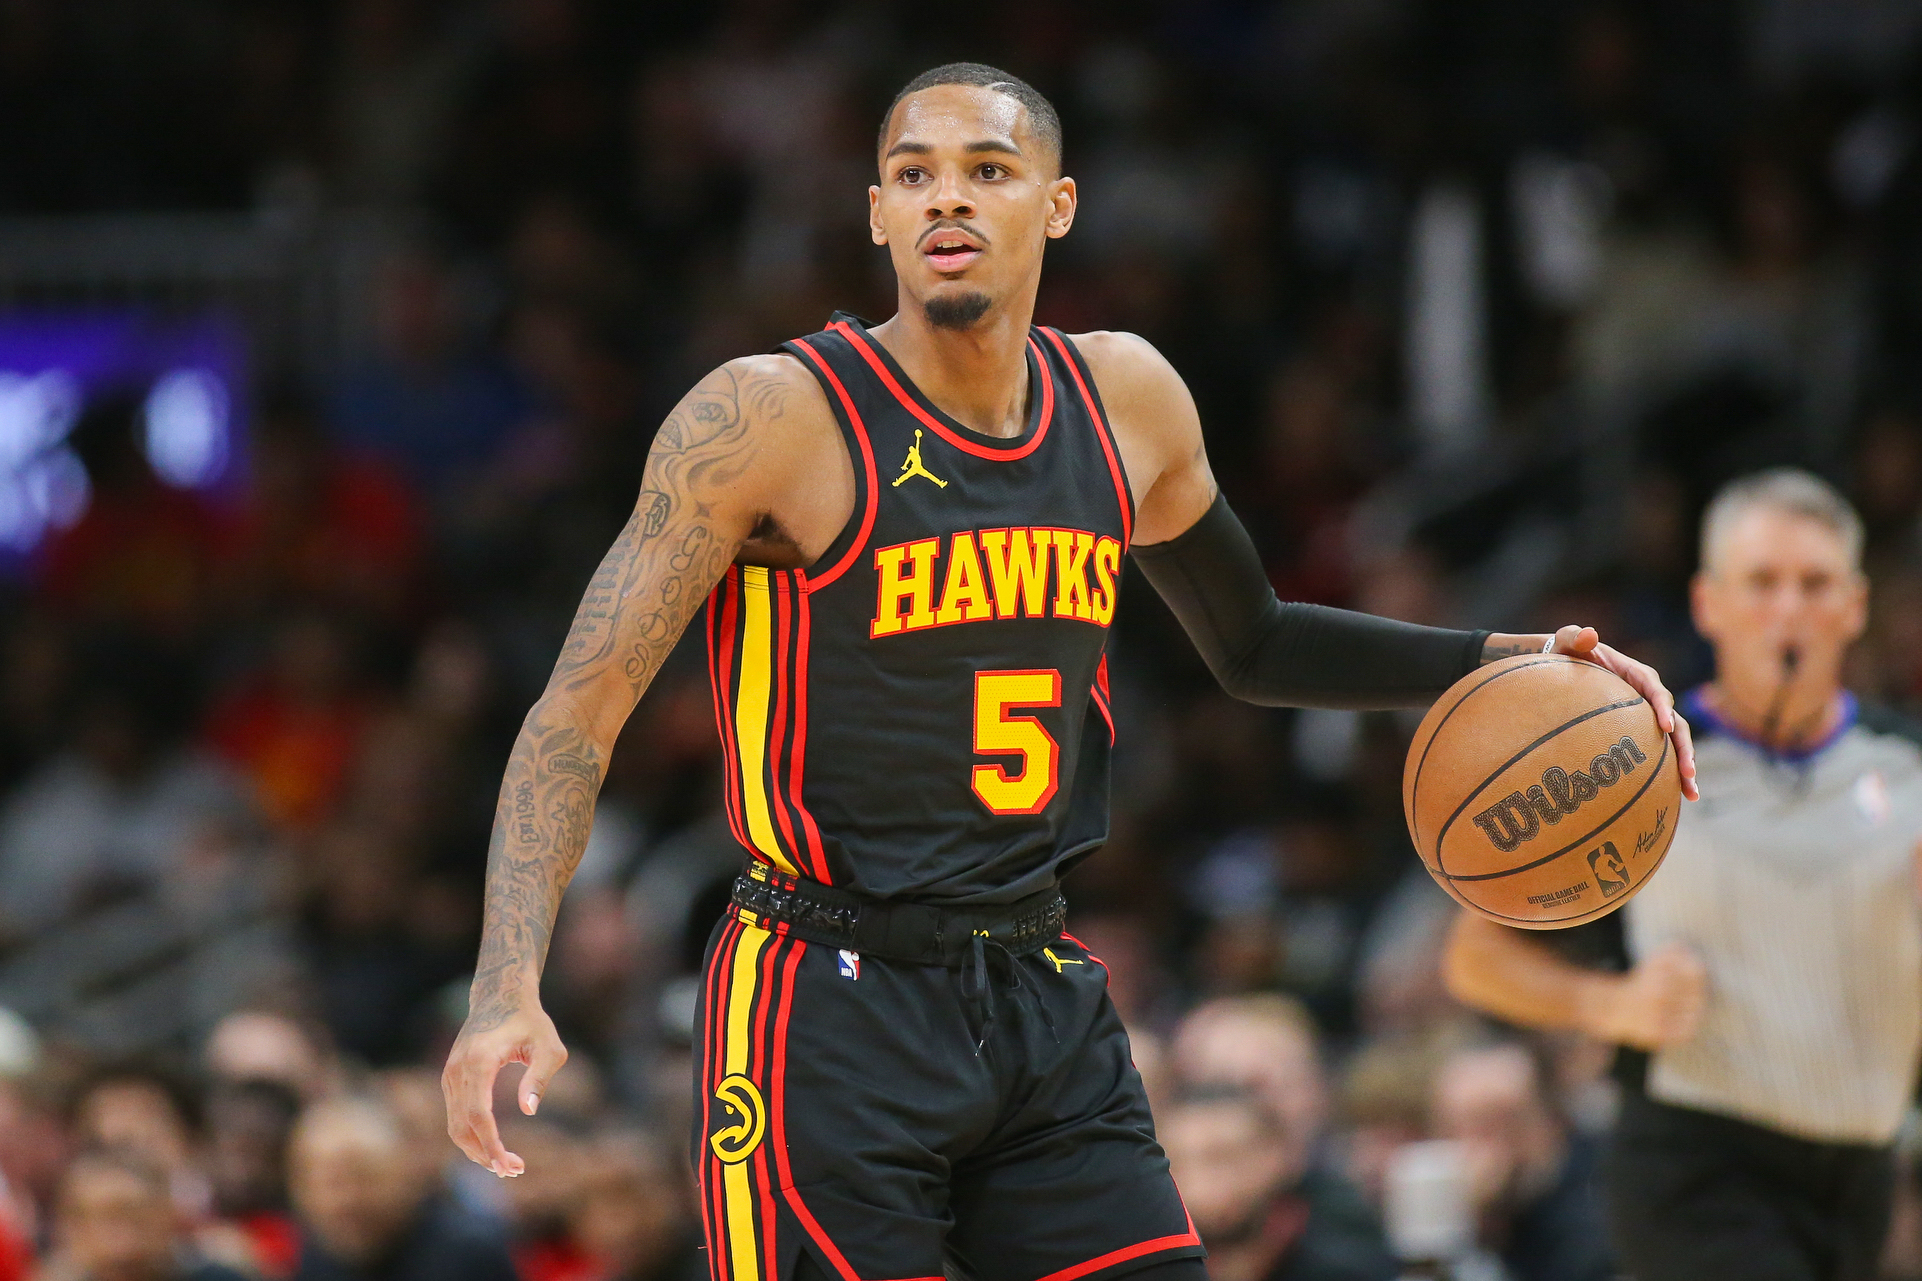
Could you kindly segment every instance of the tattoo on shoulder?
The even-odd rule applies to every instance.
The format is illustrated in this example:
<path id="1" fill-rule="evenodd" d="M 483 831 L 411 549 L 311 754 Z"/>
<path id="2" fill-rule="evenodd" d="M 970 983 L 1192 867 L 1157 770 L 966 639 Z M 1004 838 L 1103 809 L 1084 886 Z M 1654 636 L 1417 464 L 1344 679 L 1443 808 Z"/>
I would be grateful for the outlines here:
<path id="1" fill-rule="evenodd" d="M 754 368 L 757 361 L 718 369 L 683 399 L 658 431 L 650 452 L 643 489 L 633 513 L 587 586 L 553 675 L 554 686 L 571 693 L 596 681 L 617 662 L 636 698 L 656 672 L 715 579 L 721 575 L 735 551 L 716 531 L 708 498 L 738 479 L 755 457 L 757 437 L 751 429 L 785 415 L 791 385 L 776 372 Z"/>

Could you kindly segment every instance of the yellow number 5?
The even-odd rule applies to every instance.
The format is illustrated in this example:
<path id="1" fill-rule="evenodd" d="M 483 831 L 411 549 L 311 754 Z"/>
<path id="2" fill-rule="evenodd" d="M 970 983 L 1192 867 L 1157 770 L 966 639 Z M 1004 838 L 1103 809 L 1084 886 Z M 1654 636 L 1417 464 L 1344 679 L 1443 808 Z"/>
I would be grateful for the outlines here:
<path id="1" fill-rule="evenodd" d="M 1055 670 L 977 671 L 975 697 L 974 750 L 977 755 L 1022 757 L 1021 769 L 1012 776 L 1002 764 L 975 765 L 972 772 L 972 789 L 991 812 L 1004 816 L 1041 813 L 1055 794 L 1058 786 L 1059 746 L 1035 717 L 1009 714 L 1013 707 L 1058 707 L 1061 700 L 1061 675 Z"/>

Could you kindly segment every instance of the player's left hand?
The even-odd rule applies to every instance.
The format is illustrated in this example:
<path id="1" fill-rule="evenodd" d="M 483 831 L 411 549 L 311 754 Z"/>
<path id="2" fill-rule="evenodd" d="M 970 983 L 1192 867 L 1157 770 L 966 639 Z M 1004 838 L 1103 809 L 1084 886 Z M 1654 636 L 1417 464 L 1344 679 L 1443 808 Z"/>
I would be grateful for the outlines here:
<path id="1" fill-rule="evenodd" d="M 1620 677 L 1646 699 L 1655 712 L 1658 727 L 1672 739 L 1684 796 L 1690 800 L 1699 800 L 1691 733 L 1685 718 L 1676 711 L 1674 698 L 1653 667 L 1630 658 L 1600 641 L 1598 632 L 1592 627 L 1569 625 L 1558 629 L 1547 651 L 1594 662 Z"/>

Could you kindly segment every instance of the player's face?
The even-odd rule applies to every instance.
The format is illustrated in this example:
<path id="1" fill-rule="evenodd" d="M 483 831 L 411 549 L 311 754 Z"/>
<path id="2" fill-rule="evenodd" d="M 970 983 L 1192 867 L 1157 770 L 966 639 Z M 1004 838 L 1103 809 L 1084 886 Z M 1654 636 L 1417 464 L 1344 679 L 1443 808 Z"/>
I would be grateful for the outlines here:
<path id="1" fill-rule="evenodd" d="M 1007 95 L 976 86 L 940 86 L 910 95 L 895 108 L 884 145 L 879 186 L 870 188 L 870 225 L 874 243 L 887 245 L 902 291 L 942 327 L 965 329 L 1005 300 L 1034 294 L 1045 240 L 1067 233 L 1076 207 L 1074 181 L 1057 176 L 1058 159 L 1032 132 L 1025 107 Z"/>
<path id="2" fill-rule="evenodd" d="M 1867 583 L 1849 559 L 1844 538 L 1814 519 L 1766 506 L 1756 506 L 1743 513 L 1726 533 L 1694 585 L 1694 612 L 1698 629 L 1715 647 L 1718 672 L 1766 686 L 1781 677 L 1784 651 L 1793 646 L 1798 655 L 1798 669 L 1818 678 L 1834 679 L 1848 645 L 1860 635 L 1866 623 Z"/>

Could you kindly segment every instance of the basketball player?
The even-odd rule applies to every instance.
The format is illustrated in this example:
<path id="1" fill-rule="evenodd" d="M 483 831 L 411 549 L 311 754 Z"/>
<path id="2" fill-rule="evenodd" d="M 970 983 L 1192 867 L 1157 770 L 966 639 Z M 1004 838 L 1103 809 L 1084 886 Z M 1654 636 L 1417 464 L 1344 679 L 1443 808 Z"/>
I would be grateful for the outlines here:
<path id="1" fill-rule="evenodd" d="M 1715 647 L 1716 679 L 1684 700 L 1702 740 L 1703 785 L 1659 872 L 1619 914 L 1556 935 L 1521 932 L 1464 914 L 1451 937 L 1445 973 L 1456 996 L 1516 1024 L 1579 1030 L 1628 1048 L 1617 1059 L 1625 1096 L 1604 1175 L 1617 1251 L 1635 1281 L 1818 1281 L 1873 1277 L 1887 1226 L 1892 1176 L 1889 1146 L 1911 1097 L 1922 1047 L 1922 914 L 1918 914 L 1915 859 L 1922 834 L 1922 758 L 1906 729 L 1857 704 L 1840 685 L 1844 651 L 1865 627 L 1867 586 L 1859 567 L 1862 525 L 1843 499 L 1815 476 L 1784 469 L 1740 480 L 1725 488 L 1706 512 L 1693 606 L 1697 628 Z"/>
<path id="2" fill-rule="evenodd" d="M 731 826 L 749 859 L 709 950 L 697 1034 L 694 1152 L 711 1267 L 717 1278 L 936 1278 L 949 1269 L 984 1281 L 1095 1278 L 1127 1272 L 1200 1281 L 1202 1249 L 1175 1192 L 1099 961 L 1066 934 L 1059 878 L 1106 839 L 1111 718 L 1105 652 L 1125 552 L 1131 549 L 1230 691 L 1257 702 L 1380 708 L 1426 701 L 1488 657 L 1555 646 L 1621 671 L 1687 740 L 1659 678 L 1571 626 L 1552 638 L 1443 631 L 1276 602 L 1245 531 L 1216 493 L 1190 395 L 1165 360 L 1138 338 L 1109 332 L 1071 337 L 1030 324 L 1045 242 L 1068 233 L 1077 207 L 1054 109 L 1030 87 L 993 68 L 957 63 L 912 81 L 886 114 L 869 222 L 898 274 L 898 313 L 880 326 L 838 314 L 824 331 L 722 366 L 687 395 L 654 440 L 637 509 L 590 585 L 547 690 L 528 716 L 506 772 L 490 857 L 485 928 L 468 1019 L 444 1072 L 451 1135 L 468 1155 L 502 1176 L 521 1172 L 490 1115 L 491 1085 L 504 1062 L 529 1064 L 518 1098 L 530 1114 L 565 1055 L 536 993 L 556 906 L 589 832 L 597 788 L 620 726 L 703 599 Z"/>

